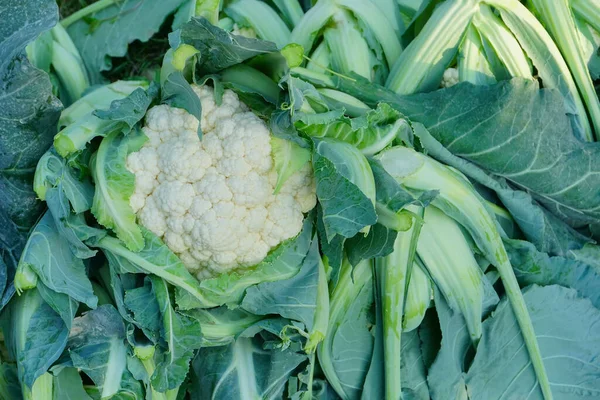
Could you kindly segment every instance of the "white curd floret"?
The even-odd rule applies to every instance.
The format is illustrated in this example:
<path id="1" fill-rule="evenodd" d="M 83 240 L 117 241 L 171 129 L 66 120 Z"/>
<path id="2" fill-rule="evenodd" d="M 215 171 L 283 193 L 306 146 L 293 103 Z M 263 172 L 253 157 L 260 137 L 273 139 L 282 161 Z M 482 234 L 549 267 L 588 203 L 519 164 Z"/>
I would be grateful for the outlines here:
<path id="1" fill-rule="evenodd" d="M 290 177 L 276 196 L 274 190 L 277 177 L 271 153 L 270 133 L 266 123 L 248 109 L 231 90 L 225 90 L 221 104 L 217 106 L 212 87 L 192 85 L 202 104 L 201 124 L 203 136 L 201 141 L 197 134 L 198 120 L 183 110 L 165 105 L 156 106 L 148 111 L 143 131 L 149 139 L 140 150 L 128 156 L 127 167 L 136 176 L 136 186 L 130 202 L 141 224 L 163 239 L 167 245 L 200 280 L 236 269 L 242 269 L 255 265 L 264 259 L 271 249 L 300 232 L 305 213 L 316 205 L 315 184 L 309 162 Z"/>

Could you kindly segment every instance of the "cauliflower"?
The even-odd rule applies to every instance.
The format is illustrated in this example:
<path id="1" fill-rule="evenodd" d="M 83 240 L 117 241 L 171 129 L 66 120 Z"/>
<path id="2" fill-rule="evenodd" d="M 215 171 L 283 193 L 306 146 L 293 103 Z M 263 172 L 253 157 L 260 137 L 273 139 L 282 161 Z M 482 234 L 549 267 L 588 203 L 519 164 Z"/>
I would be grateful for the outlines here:
<path id="1" fill-rule="evenodd" d="M 128 156 L 127 167 L 135 176 L 135 191 L 129 201 L 140 223 L 160 237 L 199 280 L 232 270 L 253 266 L 265 258 L 268 252 L 283 241 L 297 235 L 301 230 L 305 213 L 316 205 L 315 186 L 310 163 L 292 175 L 275 196 L 274 192 L 277 176 L 271 154 L 270 133 L 265 123 L 240 102 L 236 94 L 229 90 L 225 90 L 221 105 L 216 105 L 212 87 L 192 85 L 202 104 L 201 126 L 203 133 L 202 141 L 197 136 L 198 120 L 184 110 L 164 105 L 155 106 L 148 111 L 143 129 L 148 139 L 142 148 Z"/>
<path id="2" fill-rule="evenodd" d="M 458 69 L 454 68 L 449 68 L 444 71 L 444 72 L 442 80 L 440 84 L 440 87 L 444 88 L 448 88 L 453 86 L 459 83 L 459 76 Z"/>
<path id="3" fill-rule="evenodd" d="M 240 26 L 236 23 L 235 23 L 231 32 L 231 34 L 235 35 L 242 36 L 249 38 L 257 38 L 257 35 L 255 31 L 250 27 L 246 27 Z"/>

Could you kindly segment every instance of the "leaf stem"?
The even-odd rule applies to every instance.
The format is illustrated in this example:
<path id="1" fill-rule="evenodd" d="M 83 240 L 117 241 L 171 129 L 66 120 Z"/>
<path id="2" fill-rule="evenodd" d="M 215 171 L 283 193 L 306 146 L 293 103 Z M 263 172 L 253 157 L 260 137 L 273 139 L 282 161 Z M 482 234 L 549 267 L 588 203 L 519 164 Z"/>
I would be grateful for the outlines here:
<path id="1" fill-rule="evenodd" d="M 63 27 L 66 28 L 79 20 L 84 18 L 92 14 L 102 10 L 112 5 L 117 3 L 122 0 L 100 0 L 91 4 L 86 7 L 79 10 L 69 16 L 65 18 L 60 22 Z"/>

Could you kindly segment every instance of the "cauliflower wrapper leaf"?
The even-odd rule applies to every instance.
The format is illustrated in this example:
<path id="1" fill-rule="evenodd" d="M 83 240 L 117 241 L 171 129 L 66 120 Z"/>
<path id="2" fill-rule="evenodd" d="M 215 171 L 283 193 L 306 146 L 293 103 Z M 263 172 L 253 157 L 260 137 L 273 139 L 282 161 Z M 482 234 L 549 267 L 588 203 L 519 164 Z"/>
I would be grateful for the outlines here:
<path id="1" fill-rule="evenodd" d="M 203 139 L 197 136 L 198 120 L 184 110 L 166 105 L 158 105 L 148 111 L 143 130 L 148 139 L 142 148 L 128 156 L 127 167 L 135 176 L 135 191 L 129 201 L 142 225 L 164 240 L 166 244 L 199 280 L 256 265 L 266 257 L 269 251 L 285 240 L 295 237 L 302 229 L 304 214 L 316 205 L 315 184 L 310 163 L 306 162 L 302 168 L 291 175 L 278 192 L 274 194 L 277 181 L 271 146 L 271 135 L 266 123 L 248 109 L 232 90 L 225 90 L 220 106 L 215 100 L 213 87 L 192 85 L 202 104 L 201 126 L 203 131 Z"/>

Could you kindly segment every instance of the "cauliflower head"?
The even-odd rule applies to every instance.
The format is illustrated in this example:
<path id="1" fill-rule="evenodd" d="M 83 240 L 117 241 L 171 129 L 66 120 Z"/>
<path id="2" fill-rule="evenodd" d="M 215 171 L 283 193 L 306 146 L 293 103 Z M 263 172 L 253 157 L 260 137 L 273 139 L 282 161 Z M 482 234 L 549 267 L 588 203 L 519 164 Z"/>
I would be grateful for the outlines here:
<path id="1" fill-rule="evenodd" d="M 459 72 L 457 68 L 448 68 L 444 71 L 443 75 L 442 80 L 440 84 L 440 87 L 444 88 L 448 88 L 453 86 L 459 83 Z"/>
<path id="2" fill-rule="evenodd" d="M 271 153 L 270 132 L 265 122 L 249 110 L 230 89 L 225 91 L 220 105 L 216 105 L 213 88 L 193 85 L 193 89 L 200 98 L 202 106 L 201 125 L 203 133 L 202 141 L 197 136 L 198 120 L 184 110 L 164 105 L 155 106 L 148 111 L 143 129 L 148 139 L 142 148 L 128 156 L 127 167 L 135 176 L 135 191 L 129 202 L 142 225 L 163 239 L 166 244 L 199 280 L 223 273 L 255 265 L 264 259 L 269 251 L 280 243 L 297 235 L 301 230 L 305 213 L 316 205 L 315 185 L 310 163 L 292 175 L 278 193 L 274 194 L 277 177 Z"/>

